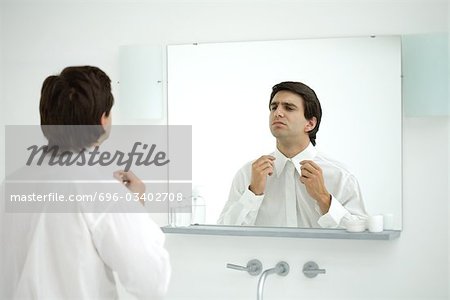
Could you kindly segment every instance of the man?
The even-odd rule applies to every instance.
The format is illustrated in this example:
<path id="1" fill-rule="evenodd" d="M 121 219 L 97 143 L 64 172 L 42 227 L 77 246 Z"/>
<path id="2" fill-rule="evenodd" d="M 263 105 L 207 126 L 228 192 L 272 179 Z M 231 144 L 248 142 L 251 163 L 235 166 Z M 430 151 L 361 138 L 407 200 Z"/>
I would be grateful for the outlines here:
<path id="1" fill-rule="evenodd" d="M 282 82 L 273 87 L 269 103 L 270 113 L 269 123 L 271 132 L 276 139 L 276 151 L 270 155 L 264 155 L 252 162 L 248 163 L 239 170 L 233 181 L 228 200 L 217 223 L 228 225 L 244 225 L 334 228 L 346 226 L 344 221 L 366 217 L 366 213 L 356 178 L 336 162 L 324 157 L 315 149 L 316 137 L 321 120 L 322 112 L 319 100 L 311 88 L 301 82 Z"/>
<path id="2" fill-rule="evenodd" d="M 152 221 L 139 202 L 126 203 L 141 213 L 132 213 L 114 210 L 112 202 L 103 207 L 104 211 L 92 213 L 86 205 L 76 204 L 77 212 L 63 213 L 3 213 L 2 250 L 2 284 L 1 289 L 2 299 L 114 299 L 118 298 L 113 272 L 116 272 L 124 288 L 138 299 L 159 299 L 166 293 L 170 275 L 169 256 L 163 245 L 165 238 L 159 227 Z M 40 110 L 42 130 L 48 141 L 48 147 L 59 146 L 60 155 L 65 151 L 81 152 L 99 145 L 107 137 L 111 120 L 111 110 L 114 101 L 111 91 L 110 78 L 102 71 L 94 66 L 66 67 L 60 75 L 48 77 L 44 82 L 41 93 Z M 123 195 L 127 193 L 127 187 L 131 192 L 142 194 L 145 190 L 144 184 L 131 172 L 118 171 L 113 175 L 126 184 L 112 183 L 107 187 L 112 194 Z M 65 191 L 78 195 L 93 192 L 84 184 L 71 181 L 64 187 Z M 98 175 L 99 180 L 114 178 L 112 173 L 106 179 L 97 168 L 88 167 L 89 179 Z M 58 184 L 40 183 L 35 186 L 33 191 L 39 191 L 47 184 L 47 190 L 58 189 Z M 34 167 L 35 171 L 42 173 L 43 178 L 56 169 L 48 167 Z M 61 179 L 66 179 L 67 173 L 61 173 Z M 102 183 L 96 183 L 97 191 Z M 78 125 L 73 127 L 67 125 Z"/>

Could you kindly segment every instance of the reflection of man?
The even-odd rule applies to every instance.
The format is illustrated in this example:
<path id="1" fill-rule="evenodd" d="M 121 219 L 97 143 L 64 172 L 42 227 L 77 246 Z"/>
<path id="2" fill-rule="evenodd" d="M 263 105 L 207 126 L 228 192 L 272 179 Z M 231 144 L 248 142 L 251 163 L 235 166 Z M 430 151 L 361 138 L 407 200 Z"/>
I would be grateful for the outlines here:
<path id="1" fill-rule="evenodd" d="M 358 184 L 356 178 L 336 162 L 322 156 L 315 148 L 316 138 L 320 123 L 322 113 L 320 103 L 314 91 L 303 83 L 297 82 L 283 82 L 274 86 L 272 92 L 270 100 L 270 128 L 273 135 L 276 139 L 276 151 L 270 155 L 264 155 L 252 162 L 246 164 L 238 172 L 233 181 L 228 200 L 217 223 L 228 225 L 245 225 L 334 228 L 344 226 L 345 220 L 360 218 L 365 218 L 366 214 Z"/>
<path id="2" fill-rule="evenodd" d="M 3 213 L 2 244 L 2 258 L 1 299 L 117 299 L 117 294 L 113 271 L 117 272 L 120 281 L 126 290 L 140 299 L 158 299 L 165 294 L 170 276 L 170 267 L 168 255 L 163 246 L 164 236 L 159 227 L 153 222 L 140 204 L 135 202 L 129 202 L 144 213 L 110 213 L 111 207 L 107 206 L 105 211 L 98 213 L 90 213 L 81 203 L 77 208 L 77 212 L 69 213 Z M 40 106 L 41 125 L 95 125 L 96 130 L 69 135 L 61 135 L 61 129 L 69 126 L 48 126 L 42 128 L 50 146 L 61 146 L 65 150 L 78 151 L 98 145 L 106 136 L 111 120 L 110 112 L 113 104 L 113 99 L 109 77 L 97 67 L 67 67 L 59 76 L 50 76 L 43 83 Z M 143 184 L 133 173 L 120 171 L 114 175 L 123 180 L 131 191 L 141 193 L 146 189 Z M 66 189 L 83 196 L 87 184 L 70 182 Z M 127 190 L 124 185 L 112 183 L 109 191 L 124 194 Z M 90 168 L 88 172 L 95 173 L 99 170 Z"/>

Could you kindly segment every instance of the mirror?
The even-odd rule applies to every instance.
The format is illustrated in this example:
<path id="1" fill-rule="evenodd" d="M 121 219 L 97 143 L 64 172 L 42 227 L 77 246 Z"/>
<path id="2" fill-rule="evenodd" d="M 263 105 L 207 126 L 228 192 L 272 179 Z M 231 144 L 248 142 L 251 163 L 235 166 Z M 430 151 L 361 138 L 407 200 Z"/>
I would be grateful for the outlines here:
<path id="1" fill-rule="evenodd" d="M 193 144 L 192 157 L 194 196 L 203 198 L 205 206 L 205 216 L 197 213 L 192 223 L 216 224 L 223 207 L 227 201 L 232 181 L 238 170 L 246 163 L 275 150 L 275 140 L 268 126 L 270 93 L 273 85 L 283 81 L 300 81 L 314 89 L 321 103 L 323 113 L 316 146 L 321 153 L 342 163 L 358 180 L 367 212 L 371 215 L 388 213 L 394 215 L 394 229 L 401 230 L 402 206 L 401 148 L 402 142 L 401 64 L 401 40 L 399 36 L 379 36 L 373 37 L 338 38 L 180 45 L 168 46 L 168 125 L 192 125 Z"/>

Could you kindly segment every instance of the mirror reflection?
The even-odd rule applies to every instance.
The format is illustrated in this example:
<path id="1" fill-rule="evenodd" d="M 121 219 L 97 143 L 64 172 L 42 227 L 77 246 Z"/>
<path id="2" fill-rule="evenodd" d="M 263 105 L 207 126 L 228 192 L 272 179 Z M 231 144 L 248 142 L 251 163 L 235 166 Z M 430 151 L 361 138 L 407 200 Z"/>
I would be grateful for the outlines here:
<path id="1" fill-rule="evenodd" d="M 193 126 L 193 208 L 192 223 L 207 224 L 247 225 L 283 227 L 326 228 L 342 227 L 347 219 L 364 219 L 367 215 L 386 214 L 394 216 L 394 229 L 401 229 L 401 63 L 399 37 L 344 38 L 168 46 L 168 124 L 189 124 Z"/>
<path id="2" fill-rule="evenodd" d="M 357 179 L 338 163 L 327 158 L 320 154 L 315 147 L 317 134 L 319 131 L 322 114 L 320 102 L 314 90 L 301 82 L 283 82 L 273 86 L 269 107 L 269 128 L 276 141 L 276 150 L 269 155 L 263 155 L 241 168 L 234 178 L 228 200 L 217 223 L 225 225 L 246 225 L 330 228 L 345 227 L 346 221 L 360 218 L 364 220 L 367 218 Z"/>

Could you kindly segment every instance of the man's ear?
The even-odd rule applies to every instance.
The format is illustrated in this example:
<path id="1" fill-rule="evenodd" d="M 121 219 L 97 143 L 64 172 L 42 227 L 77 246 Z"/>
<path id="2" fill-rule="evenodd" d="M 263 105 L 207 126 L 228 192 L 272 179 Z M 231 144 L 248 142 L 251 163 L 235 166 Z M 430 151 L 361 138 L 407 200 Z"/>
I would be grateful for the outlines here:
<path id="1" fill-rule="evenodd" d="M 317 121 L 316 117 L 312 117 L 311 119 L 307 120 L 307 122 L 305 126 L 305 132 L 307 133 L 311 131 L 316 127 Z"/>
<path id="2" fill-rule="evenodd" d="M 101 120 L 100 121 L 102 126 L 106 126 L 108 123 L 108 117 L 106 116 L 106 112 L 104 112 L 101 117 Z"/>

